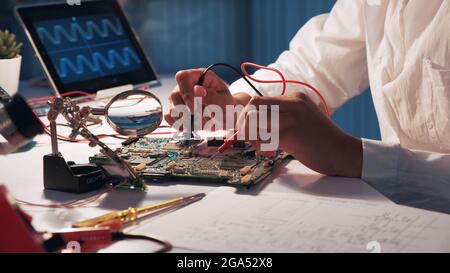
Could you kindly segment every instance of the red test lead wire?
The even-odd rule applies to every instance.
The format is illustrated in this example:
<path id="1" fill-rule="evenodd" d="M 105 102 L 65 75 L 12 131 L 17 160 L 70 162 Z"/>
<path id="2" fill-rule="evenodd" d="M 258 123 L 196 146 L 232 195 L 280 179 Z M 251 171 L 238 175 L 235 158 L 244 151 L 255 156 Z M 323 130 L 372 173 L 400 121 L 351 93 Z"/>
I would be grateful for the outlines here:
<path id="1" fill-rule="evenodd" d="M 218 152 L 221 153 L 223 153 L 224 152 L 235 144 L 236 144 L 237 140 L 237 138 L 238 132 L 235 132 L 231 137 L 225 140 L 224 139 L 224 144 L 223 144 L 218 148 Z"/>
<path id="2" fill-rule="evenodd" d="M 321 101 L 324 106 L 327 116 L 330 117 L 331 115 L 327 104 L 325 99 L 319 91 L 313 86 L 305 82 L 298 81 L 294 80 L 286 80 L 283 74 L 277 69 L 272 67 L 268 67 L 256 64 L 249 62 L 244 62 L 241 66 L 241 70 L 246 77 L 255 82 L 262 83 L 270 84 L 275 83 L 281 83 L 283 87 L 282 90 L 281 95 L 285 95 L 287 86 L 288 83 L 292 84 L 296 84 L 300 85 L 305 86 L 311 90 L 318 95 Z M 263 70 L 271 71 L 275 73 L 279 76 L 281 80 L 263 80 L 254 78 L 247 70 L 246 67 L 252 67 Z M 237 142 L 237 138 L 238 132 L 235 132 L 231 137 L 225 140 L 223 145 L 218 148 L 218 152 L 222 153 L 231 147 Z"/>
<path id="3" fill-rule="evenodd" d="M 262 83 L 268 83 L 266 84 L 275 83 L 280 83 L 284 86 L 280 95 L 285 95 L 287 84 L 296 84 L 304 86 L 308 88 L 318 95 L 321 101 L 324 106 L 327 116 L 329 117 L 331 116 L 328 105 L 325 99 L 321 93 L 313 86 L 305 82 L 298 81 L 294 80 L 286 80 L 283 74 L 277 68 L 263 66 L 249 62 L 244 62 L 241 66 L 242 71 L 245 76 L 255 82 Z M 280 76 L 281 80 L 263 80 L 255 78 L 247 72 L 246 67 L 253 67 L 259 69 L 266 70 L 274 72 Z"/>

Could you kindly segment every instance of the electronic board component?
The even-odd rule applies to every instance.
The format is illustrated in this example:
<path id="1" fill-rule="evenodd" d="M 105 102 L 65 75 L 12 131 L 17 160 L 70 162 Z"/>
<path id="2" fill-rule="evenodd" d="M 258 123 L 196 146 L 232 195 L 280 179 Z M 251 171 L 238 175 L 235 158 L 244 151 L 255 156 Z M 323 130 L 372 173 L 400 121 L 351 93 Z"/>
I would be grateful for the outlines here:
<path id="1" fill-rule="evenodd" d="M 146 164 L 145 163 L 141 163 L 133 168 L 136 170 L 134 171 L 138 172 L 142 171 L 146 168 Z"/>
<path id="2" fill-rule="evenodd" d="M 133 166 L 138 175 L 148 182 L 171 181 L 179 181 L 212 182 L 223 183 L 244 188 L 247 188 L 260 182 L 271 173 L 272 169 L 280 163 L 287 157 L 286 153 L 279 151 L 275 157 L 269 158 L 255 156 L 254 150 L 249 144 L 244 142 L 220 155 L 211 159 L 210 156 L 217 151 L 218 142 L 198 140 L 192 141 L 187 141 L 175 137 L 173 138 L 142 138 L 117 148 L 116 152 Z M 90 162 L 101 166 L 107 164 L 108 159 L 101 155 L 97 155 L 90 158 Z"/>
<path id="3" fill-rule="evenodd" d="M 215 147 L 219 147 L 224 144 L 224 139 L 210 138 L 208 138 L 207 141 L 208 146 Z M 242 148 L 246 146 L 246 142 L 241 140 L 238 140 L 233 146 L 237 148 Z"/>

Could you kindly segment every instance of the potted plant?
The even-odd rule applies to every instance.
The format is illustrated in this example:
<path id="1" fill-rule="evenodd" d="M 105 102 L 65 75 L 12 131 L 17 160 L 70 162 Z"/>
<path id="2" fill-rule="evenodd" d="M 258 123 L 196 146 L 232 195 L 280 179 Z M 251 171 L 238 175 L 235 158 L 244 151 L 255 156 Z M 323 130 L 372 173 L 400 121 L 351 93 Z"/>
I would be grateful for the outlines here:
<path id="1" fill-rule="evenodd" d="M 19 80 L 20 76 L 21 62 L 22 56 L 21 58 L 20 52 L 22 47 L 22 43 L 17 43 L 15 35 L 7 30 L 3 31 L 0 30 L 0 86 L 5 90 L 11 95 L 14 95 L 18 90 Z"/>

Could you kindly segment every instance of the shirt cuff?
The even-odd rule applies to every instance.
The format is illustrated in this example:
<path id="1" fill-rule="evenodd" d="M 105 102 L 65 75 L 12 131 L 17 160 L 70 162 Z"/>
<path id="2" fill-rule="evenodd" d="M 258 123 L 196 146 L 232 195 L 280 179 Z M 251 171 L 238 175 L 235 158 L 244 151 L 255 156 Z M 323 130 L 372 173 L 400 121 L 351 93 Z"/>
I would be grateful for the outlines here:
<path id="1" fill-rule="evenodd" d="M 362 139 L 363 147 L 363 158 L 362 179 L 367 183 L 378 190 L 383 191 L 382 188 L 387 188 L 397 180 L 399 158 L 400 144 L 396 143 L 386 143 L 384 142 L 366 139 Z"/>

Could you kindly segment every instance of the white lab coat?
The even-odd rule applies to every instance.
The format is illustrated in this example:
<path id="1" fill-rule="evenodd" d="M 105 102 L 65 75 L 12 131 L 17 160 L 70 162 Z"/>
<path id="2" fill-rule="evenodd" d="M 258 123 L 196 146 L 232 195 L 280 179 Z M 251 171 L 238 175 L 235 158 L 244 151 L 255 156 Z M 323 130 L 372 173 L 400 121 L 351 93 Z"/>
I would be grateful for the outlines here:
<path id="1" fill-rule="evenodd" d="M 369 184 L 396 202 L 450 213 L 450 0 L 339 0 L 330 13 L 314 17 L 300 29 L 290 44 L 289 50 L 283 52 L 273 66 L 281 70 L 287 79 L 296 79 L 311 83 L 321 91 L 332 112 L 350 99 L 370 87 L 381 130 L 382 141 L 363 139 L 363 163 L 362 178 Z M 279 94 L 281 86 L 257 84 L 258 88 L 267 95 Z M 239 80 L 230 86 L 233 93 L 245 91 L 255 95 L 243 81 Z M 255 78 L 277 78 L 271 72 L 257 71 Z M 303 88 L 291 85 L 288 92 L 297 92 Z M 309 93 L 319 103 L 316 94 Z"/>

